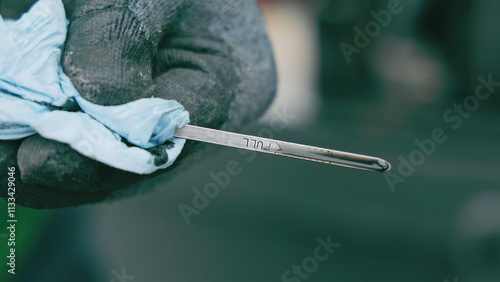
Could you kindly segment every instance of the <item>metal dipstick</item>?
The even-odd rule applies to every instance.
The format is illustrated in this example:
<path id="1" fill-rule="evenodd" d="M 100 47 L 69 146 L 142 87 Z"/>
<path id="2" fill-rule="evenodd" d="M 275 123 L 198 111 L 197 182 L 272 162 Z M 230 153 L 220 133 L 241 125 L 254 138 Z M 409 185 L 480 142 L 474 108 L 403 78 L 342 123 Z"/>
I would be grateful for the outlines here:
<path id="1" fill-rule="evenodd" d="M 384 172 L 390 170 L 390 164 L 386 161 L 382 159 L 374 157 L 306 145 L 271 139 L 248 135 L 207 128 L 190 125 L 186 125 L 175 130 L 174 137 L 193 140 L 225 146 L 260 152 L 296 158 L 359 169 L 380 172 Z"/>

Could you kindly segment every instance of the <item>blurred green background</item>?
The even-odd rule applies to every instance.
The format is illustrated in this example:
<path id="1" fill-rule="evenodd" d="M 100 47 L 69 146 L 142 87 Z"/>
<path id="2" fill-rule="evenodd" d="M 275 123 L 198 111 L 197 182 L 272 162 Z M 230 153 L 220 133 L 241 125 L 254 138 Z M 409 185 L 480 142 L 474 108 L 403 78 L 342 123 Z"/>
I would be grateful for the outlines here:
<path id="1" fill-rule="evenodd" d="M 159 177 L 153 192 L 113 203 L 50 211 L 38 211 L 18 207 L 16 276 L 6 275 L 6 263 L 0 264 L 0 281 L 383 281 L 429 281 L 500 282 L 500 86 L 493 86 L 491 96 L 483 100 L 474 98 L 481 77 L 500 82 L 500 2 L 491 0 L 467 1 L 354 0 L 278 1 L 261 1 L 275 48 L 280 77 L 279 94 L 271 109 L 259 123 L 242 131 L 284 140 L 382 157 L 393 164 L 392 174 L 380 174 L 261 154 L 255 155 L 213 146 L 193 165 L 175 177 Z M 230 177 L 228 185 L 202 209 L 190 216 L 188 225 L 178 208 L 181 203 L 193 206 L 194 188 L 201 190 L 214 179 L 209 174 L 225 171 L 229 162 L 237 162 L 240 173 Z M 341 245 L 324 261 L 313 260 L 319 237 Z M 447 138 L 427 154 L 414 142 L 431 138 L 435 129 L 442 129 Z M 0 261 L 4 262 L 7 255 L 7 229 L 0 231 Z M 5 223 L 7 204 L 1 201 L 0 220 Z M 2 16 L 12 12 L 0 1 Z M 349 45 L 352 52 L 347 56 L 344 47 Z M 293 265 L 301 267 L 302 275 L 295 271 Z"/>

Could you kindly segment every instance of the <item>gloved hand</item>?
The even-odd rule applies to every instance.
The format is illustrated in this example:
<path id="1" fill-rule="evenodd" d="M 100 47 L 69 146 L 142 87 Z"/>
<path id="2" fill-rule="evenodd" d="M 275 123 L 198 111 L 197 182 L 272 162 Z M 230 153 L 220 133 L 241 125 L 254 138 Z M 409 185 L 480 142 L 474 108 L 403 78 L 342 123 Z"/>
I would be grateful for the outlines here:
<path id="1" fill-rule="evenodd" d="M 94 103 L 104 105 L 118 105 L 142 98 L 153 97 L 178 100 L 190 114 L 191 124 L 232 130 L 259 117 L 271 102 L 276 89 L 276 76 L 272 50 L 258 6 L 254 0 L 227 0 L 223 1 L 193 0 L 78 0 L 64 3 L 72 15 L 63 58 L 63 67 L 82 97 Z M 34 135 L 23 140 L 0 142 L 0 165 L 5 175 L 0 175 L 1 197 L 7 198 L 7 167 L 15 166 L 17 171 L 16 192 L 16 202 L 32 208 L 57 208 L 99 202 L 137 193 L 141 189 L 147 189 L 151 183 L 141 185 L 137 183 L 164 173 L 171 174 L 176 167 L 184 166 L 189 156 L 199 150 L 199 143 L 187 142 L 181 154 L 174 165 L 165 170 L 144 176 L 118 170 L 84 157 L 66 145 Z M 153 153 L 161 154 L 161 146 L 152 148 Z"/>

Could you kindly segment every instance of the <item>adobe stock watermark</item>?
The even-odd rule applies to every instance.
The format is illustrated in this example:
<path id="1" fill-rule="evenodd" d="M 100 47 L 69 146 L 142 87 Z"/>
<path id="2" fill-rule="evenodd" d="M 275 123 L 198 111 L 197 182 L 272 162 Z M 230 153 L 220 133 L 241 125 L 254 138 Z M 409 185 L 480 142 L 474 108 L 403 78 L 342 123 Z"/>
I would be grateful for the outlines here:
<path id="1" fill-rule="evenodd" d="M 379 36 L 383 28 L 387 27 L 391 22 L 394 16 L 400 14 L 404 9 L 404 8 L 400 0 L 389 0 L 387 4 L 387 8 L 379 11 L 371 10 L 370 13 L 373 19 L 367 23 L 365 25 L 363 29 L 357 26 L 354 27 L 355 34 L 353 40 L 353 45 L 346 42 L 341 42 L 339 46 L 349 65 L 352 61 L 351 57 L 355 54 L 359 55 L 364 48 L 368 47 L 373 39 Z M 406 0 L 410 2 L 413 0 Z"/>
<path id="2" fill-rule="evenodd" d="M 194 215 L 199 215 L 201 211 L 208 207 L 212 200 L 216 198 L 221 192 L 221 190 L 226 189 L 229 185 L 232 178 L 239 175 L 243 172 L 243 168 L 238 160 L 231 160 L 226 163 L 225 167 L 217 172 L 211 171 L 208 174 L 211 181 L 205 184 L 202 189 L 197 188 L 193 188 L 193 197 L 190 205 L 183 202 L 178 205 L 179 210 L 182 217 L 188 226 L 191 222 L 191 217 Z M 259 130 L 258 136 L 268 138 L 274 138 L 275 134 L 284 130 L 286 127 L 297 116 L 287 112 L 286 107 L 281 110 L 275 110 L 270 118 L 268 126 Z M 238 153 L 247 157 L 245 159 L 246 163 L 250 163 L 256 158 L 257 152 L 240 149 L 239 148 Z"/>
<path id="3" fill-rule="evenodd" d="M 133 281 L 135 278 L 135 276 L 129 275 L 127 274 L 126 269 L 124 266 L 121 270 L 121 272 L 119 272 L 115 269 L 111 270 L 111 274 L 113 275 L 113 278 L 111 278 L 110 282 L 124 282 Z"/>
<path id="4" fill-rule="evenodd" d="M 301 263 L 298 265 L 295 264 L 291 266 L 291 269 L 287 270 L 282 274 L 281 278 L 283 282 L 298 282 L 309 279 L 312 273 L 317 271 L 320 262 L 324 262 L 331 256 L 335 249 L 337 249 L 342 245 L 338 243 L 333 243 L 331 240 L 331 235 L 328 235 L 325 241 L 320 237 L 315 238 L 319 245 L 313 250 L 312 256 L 307 257 L 303 259 Z"/>
<path id="5" fill-rule="evenodd" d="M 434 154 L 438 146 L 442 144 L 448 140 L 447 130 L 440 128 L 434 128 L 429 137 L 422 140 L 416 139 L 414 141 L 416 148 L 406 156 L 398 156 L 399 163 L 395 169 L 384 174 L 386 181 L 392 192 L 395 192 L 397 183 L 404 183 L 408 177 L 414 174 L 416 169 L 424 164 L 427 158 Z M 492 95 L 500 85 L 500 81 L 493 81 L 493 74 L 489 74 L 487 79 L 482 76 L 477 77 L 479 82 L 475 90 L 475 93 L 466 97 L 461 104 L 455 104 L 444 112 L 442 116 L 445 123 L 449 125 L 451 130 L 455 131 L 458 130 L 466 119 L 470 118 L 473 113 L 479 109 L 481 103 L 491 97 Z"/>
<path id="6" fill-rule="evenodd" d="M 458 282 L 458 277 L 455 277 L 453 281 L 446 279 L 442 282 Z"/>

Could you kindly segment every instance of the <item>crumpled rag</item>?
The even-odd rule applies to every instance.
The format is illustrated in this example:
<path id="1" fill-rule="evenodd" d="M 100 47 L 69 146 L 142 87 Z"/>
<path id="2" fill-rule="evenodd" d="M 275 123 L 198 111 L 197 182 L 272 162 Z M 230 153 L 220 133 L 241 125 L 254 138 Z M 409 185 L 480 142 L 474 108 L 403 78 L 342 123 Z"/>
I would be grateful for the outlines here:
<path id="1" fill-rule="evenodd" d="M 64 73 L 61 63 L 61 55 L 66 37 L 68 22 L 61 0 L 39 0 L 32 8 L 17 21 L 5 20 L 0 16 L 0 33 L 3 37 L 0 41 L 0 140 L 12 140 L 21 139 L 37 133 L 45 138 L 68 144 L 75 150 L 85 156 L 121 170 L 142 174 L 149 174 L 172 165 L 184 146 L 185 139 L 173 138 L 174 130 L 189 123 L 189 115 L 182 105 L 175 101 L 156 98 L 140 99 L 126 104 L 114 106 L 105 106 L 94 104 L 82 98 L 69 79 Z M 145 149 L 163 144 L 168 141 L 174 144 L 167 149 L 168 159 L 165 163 L 158 163 L 157 158 Z M 81 111 L 68 111 L 66 106 L 77 103 Z"/>

